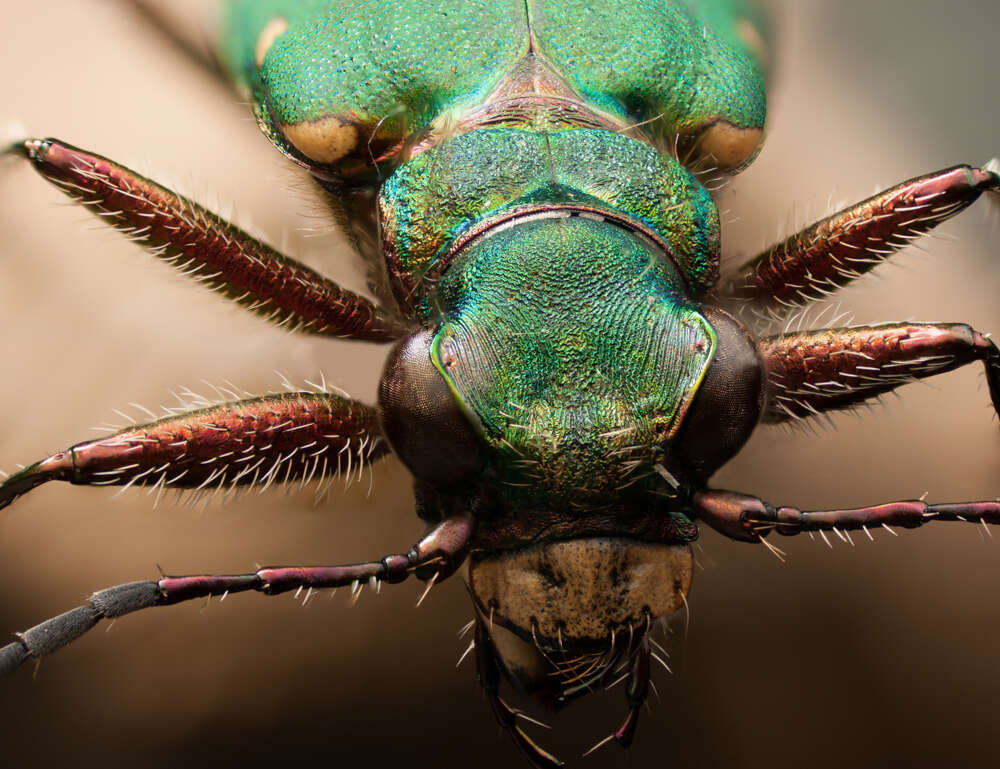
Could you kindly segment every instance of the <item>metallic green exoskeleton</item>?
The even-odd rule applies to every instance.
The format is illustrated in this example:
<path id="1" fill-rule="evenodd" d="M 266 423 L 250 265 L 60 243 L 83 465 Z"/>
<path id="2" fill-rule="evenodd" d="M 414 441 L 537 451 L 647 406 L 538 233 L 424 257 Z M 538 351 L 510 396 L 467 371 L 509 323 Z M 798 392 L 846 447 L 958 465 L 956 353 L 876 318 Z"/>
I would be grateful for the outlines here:
<path id="1" fill-rule="evenodd" d="M 82 484 L 191 488 L 255 486 L 349 474 L 393 450 L 413 475 L 417 510 L 429 529 L 409 551 L 350 565 L 265 567 L 247 574 L 170 576 L 101 589 L 84 605 L 28 629 L 0 649 L 0 675 L 61 648 L 103 619 L 200 597 L 252 590 L 270 594 L 351 585 L 354 591 L 416 577 L 431 585 L 461 569 L 475 608 L 475 654 L 480 682 L 498 721 L 536 767 L 561 763 L 531 741 L 499 693 L 501 678 L 552 707 L 624 680 L 629 714 L 608 740 L 629 746 L 650 685 L 651 624 L 685 603 L 698 520 L 739 541 L 767 544 L 766 535 L 855 530 L 950 520 L 1000 523 L 1000 501 L 930 504 L 918 499 L 849 510 L 806 511 L 707 486 L 711 475 L 741 448 L 760 419 L 777 422 L 853 406 L 914 380 L 983 361 L 994 406 L 1000 412 L 1000 353 L 989 337 L 963 324 L 896 323 L 754 337 L 725 307 L 752 319 L 777 317 L 856 279 L 898 249 L 1000 186 L 1000 163 L 956 167 L 912 179 L 816 223 L 745 264 L 731 282 L 719 286 L 719 216 L 705 180 L 739 171 L 756 156 L 764 126 L 765 19 L 745 0 L 563 0 L 231 0 L 218 56 L 275 146 L 311 174 L 370 262 L 376 303 L 350 292 L 172 191 L 101 156 L 54 139 L 26 138 L 7 148 L 107 222 L 247 309 L 306 333 L 394 344 L 382 375 L 377 407 L 326 390 L 259 397 L 205 400 L 46 457 L 0 482 L 0 509 L 50 479 Z"/>
<path id="2" fill-rule="evenodd" d="M 398 349 L 386 369 L 381 401 L 383 427 L 394 449 L 416 475 L 419 513 L 433 523 L 470 511 L 479 523 L 467 580 L 486 629 L 482 636 L 515 684 L 558 703 L 585 691 L 639 651 L 648 622 L 680 606 L 690 580 L 689 542 L 697 532 L 685 510 L 685 496 L 743 443 L 759 416 L 763 393 L 759 357 L 735 321 L 717 310 L 711 318 L 699 301 L 719 279 L 719 220 L 698 171 L 734 172 L 753 159 L 766 117 L 762 68 L 764 21 L 756 8 L 744 2 L 553 2 L 545 0 L 331 2 L 231 2 L 224 61 L 252 97 L 260 125 L 282 151 L 310 171 L 353 212 L 354 227 L 373 229 L 391 293 L 401 313 L 421 331 Z M 747 382 L 735 421 L 711 431 L 717 403 L 698 392 L 712 365 Z M 714 445 L 686 433 L 697 409 Z M 578 675 L 580 654 L 606 657 L 585 676 Z M 375 192 L 375 215 L 361 212 Z M 534 761 L 546 761 L 544 752 L 527 748 Z M 628 635 L 627 643 L 616 649 L 615 634 Z"/>
<path id="3" fill-rule="evenodd" d="M 709 194 L 675 154 L 731 171 L 750 161 L 759 143 L 765 114 L 761 56 L 763 20 L 752 6 L 740 2 L 562 3 L 511 1 L 409 3 L 233 2 L 224 60 L 253 97 L 260 123 L 280 148 L 344 197 L 360 197 L 377 186 L 377 223 L 390 286 L 400 309 L 417 324 L 436 329 L 428 351 L 482 438 L 498 495 L 496 516 L 537 508 L 575 512 L 650 506 L 652 492 L 671 493 L 671 486 L 653 466 L 683 475 L 673 443 L 715 349 L 716 337 L 697 301 L 718 280 L 719 218 Z"/>

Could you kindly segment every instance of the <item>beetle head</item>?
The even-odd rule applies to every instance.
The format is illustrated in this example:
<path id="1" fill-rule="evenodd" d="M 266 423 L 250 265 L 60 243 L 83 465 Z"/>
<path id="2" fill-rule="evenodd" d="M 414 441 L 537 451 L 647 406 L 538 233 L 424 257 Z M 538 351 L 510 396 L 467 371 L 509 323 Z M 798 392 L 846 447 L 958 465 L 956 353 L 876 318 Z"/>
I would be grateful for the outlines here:
<path id="1" fill-rule="evenodd" d="M 685 283 L 667 254 L 636 232 L 598 217 L 544 211 L 487 232 L 469 244 L 443 276 L 434 297 L 442 319 L 430 348 L 431 359 L 466 410 L 474 412 L 501 497 L 502 513 L 535 509 L 557 510 L 573 516 L 600 509 L 639 510 L 679 494 L 685 481 L 684 457 L 675 450 L 677 434 L 717 347 L 712 324 L 687 296 Z"/>
<path id="2" fill-rule="evenodd" d="M 742 445 L 759 419 L 764 369 L 755 345 L 739 323 L 722 311 L 700 307 L 690 300 L 669 258 L 633 232 L 599 219 L 563 215 L 527 219 L 473 241 L 444 275 L 436 293 L 441 323 L 402 342 L 391 356 L 380 389 L 384 434 L 417 478 L 420 503 L 439 518 L 456 509 L 474 510 L 480 525 L 467 573 L 470 593 L 510 677 L 544 697 L 566 698 L 584 678 L 591 684 L 636 651 L 651 622 L 680 607 L 690 585 L 694 528 L 684 515 L 688 495 Z"/>
<path id="3" fill-rule="evenodd" d="M 687 298 L 683 283 L 668 257 L 637 234 L 615 224 L 590 217 L 545 214 L 515 221 L 472 242 L 445 274 L 434 297 L 441 323 L 402 342 L 391 356 L 381 383 L 380 402 L 384 431 L 397 453 L 418 479 L 438 491 L 486 472 L 500 518 L 535 510 L 554 511 L 574 517 L 597 511 L 682 510 L 687 489 L 698 487 L 743 445 L 759 418 L 763 400 L 763 365 L 753 341 L 739 323 L 719 309 L 701 307 Z"/>

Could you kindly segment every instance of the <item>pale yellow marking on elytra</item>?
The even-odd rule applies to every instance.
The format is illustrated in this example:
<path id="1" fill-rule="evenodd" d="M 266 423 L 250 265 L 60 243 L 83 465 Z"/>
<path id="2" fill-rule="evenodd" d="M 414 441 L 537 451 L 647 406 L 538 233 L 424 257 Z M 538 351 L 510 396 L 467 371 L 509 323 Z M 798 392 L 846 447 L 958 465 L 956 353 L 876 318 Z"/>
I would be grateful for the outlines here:
<path id="1" fill-rule="evenodd" d="M 761 141 L 762 130 L 758 128 L 741 128 L 721 120 L 705 128 L 698 140 L 698 154 L 704 157 L 711 157 L 720 171 L 735 171 L 752 159 Z"/>
<path id="2" fill-rule="evenodd" d="M 305 156 L 319 163 L 328 164 L 336 162 L 346 156 L 359 145 L 359 132 L 357 126 L 342 120 L 334 115 L 314 121 L 305 121 L 295 124 L 282 124 L 281 129 L 288 140 Z"/>
<path id="3" fill-rule="evenodd" d="M 286 20 L 281 17 L 274 17 L 265 26 L 258 37 L 255 48 L 255 60 L 258 67 L 262 66 L 268 51 L 277 38 L 286 31 L 288 25 Z"/>
<path id="4" fill-rule="evenodd" d="M 766 42 L 755 25 L 747 19 L 741 19 L 736 26 L 736 33 L 739 38 L 762 64 L 766 62 L 768 51 Z"/>

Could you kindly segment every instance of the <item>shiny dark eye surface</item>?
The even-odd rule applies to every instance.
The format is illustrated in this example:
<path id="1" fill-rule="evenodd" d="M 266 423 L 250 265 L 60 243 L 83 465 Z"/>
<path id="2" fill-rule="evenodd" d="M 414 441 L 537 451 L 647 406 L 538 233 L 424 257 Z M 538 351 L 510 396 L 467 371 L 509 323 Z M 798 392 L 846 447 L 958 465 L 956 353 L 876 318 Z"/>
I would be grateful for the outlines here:
<path id="1" fill-rule="evenodd" d="M 479 436 L 475 418 L 462 404 L 432 360 L 431 346 L 434 336 L 434 330 L 424 330 L 406 339 L 396 346 L 389 357 L 379 386 L 379 412 L 385 436 L 401 460 L 417 478 L 437 488 L 443 488 L 473 477 L 480 472 L 486 461 L 485 448 Z"/>
<path id="2" fill-rule="evenodd" d="M 705 308 L 702 312 L 717 334 L 717 348 L 688 412 L 678 438 L 678 450 L 693 475 L 702 480 L 706 479 L 739 451 L 749 437 L 761 416 L 765 392 L 765 375 L 763 361 L 756 345 L 744 327 L 729 314 L 717 308 Z"/>

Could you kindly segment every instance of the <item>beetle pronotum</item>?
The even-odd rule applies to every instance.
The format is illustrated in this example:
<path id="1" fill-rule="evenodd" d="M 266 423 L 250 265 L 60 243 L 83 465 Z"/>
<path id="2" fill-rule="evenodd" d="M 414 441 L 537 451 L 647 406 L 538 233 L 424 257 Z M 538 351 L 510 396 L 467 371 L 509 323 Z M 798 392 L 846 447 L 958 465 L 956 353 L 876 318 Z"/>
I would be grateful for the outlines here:
<path id="1" fill-rule="evenodd" d="M 719 742 L 736 728 L 733 724 L 743 724 L 728 750 L 740 750 L 744 765 L 766 754 L 773 765 L 777 748 L 769 737 L 782 734 L 780 749 L 790 762 L 795 754 L 789 732 L 804 732 L 803 744 L 816 745 L 817 740 L 830 739 L 816 727 L 817 720 L 830 723 L 838 709 L 830 704 L 839 702 L 843 707 L 858 706 L 859 698 L 868 720 L 886 718 L 886 724 L 874 723 L 886 755 L 898 755 L 905 735 L 913 727 L 909 718 L 915 710 L 922 714 L 920 732 L 932 743 L 958 731 L 954 723 L 926 736 L 950 712 L 961 712 L 963 724 L 974 724 L 986 709 L 975 713 L 961 683 L 948 680 L 934 686 L 934 696 L 913 705 L 916 690 L 910 689 L 906 707 L 907 718 L 892 719 L 887 707 L 872 706 L 871 677 L 855 673 L 854 691 L 843 683 L 852 679 L 831 674 L 832 657 L 850 657 L 846 668 L 855 671 L 863 663 L 875 669 L 898 670 L 897 676 L 888 679 L 897 688 L 904 683 L 904 673 L 942 682 L 946 671 L 975 670 L 983 679 L 968 684 L 970 691 L 995 692 L 983 658 L 958 658 L 958 649 L 966 650 L 957 640 L 952 648 L 931 646 L 936 633 L 939 638 L 974 628 L 976 636 L 991 637 L 987 596 L 994 581 L 991 554 L 979 556 L 975 533 L 927 530 L 892 542 L 863 557 L 845 549 L 828 554 L 822 545 L 795 544 L 792 564 L 780 567 L 765 561 L 763 554 L 712 541 L 712 558 L 720 563 L 700 579 L 695 593 L 695 625 L 685 654 L 689 669 L 679 678 L 670 679 L 664 704 L 656 706 L 657 718 L 670 726 L 662 730 L 670 738 L 670 749 L 678 762 L 685 743 L 701 743 L 690 748 L 695 754 L 706 751 L 706 744 Z M 204 743 L 188 735 L 198 724 L 214 723 L 224 732 L 226 723 L 233 724 L 228 734 L 248 745 L 252 740 L 242 736 L 243 729 L 266 739 L 277 710 L 288 718 L 289 736 L 272 740 L 287 751 L 295 743 L 329 743 L 338 755 L 350 748 L 389 757 L 411 753 L 415 736 L 434 727 L 393 723 L 393 734 L 399 738 L 400 746 L 386 745 L 383 736 L 390 722 L 406 721 L 402 713 L 430 711 L 438 725 L 447 717 L 450 729 L 461 728 L 469 736 L 466 746 L 457 746 L 456 753 L 468 761 L 468 745 L 492 744 L 493 726 L 475 708 L 456 706 L 457 697 L 470 697 L 467 679 L 450 676 L 445 656 L 450 661 L 461 651 L 461 644 L 450 646 L 448 632 L 438 633 L 438 607 L 431 601 L 414 616 L 409 613 L 409 599 L 384 594 L 374 603 L 363 598 L 355 613 L 348 613 L 337 599 L 332 609 L 299 612 L 295 606 L 264 606 L 268 602 L 233 602 L 203 618 L 195 609 L 175 610 L 176 619 L 134 617 L 116 627 L 109 636 L 98 634 L 87 641 L 85 650 L 71 649 L 44 663 L 36 683 L 25 680 L 0 694 L 9 712 L 18 709 L 40 721 L 50 733 L 61 709 L 67 714 L 60 723 L 64 746 L 75 744 L 67 725 L 71 705 L 91 712 L 108 706 L 106 725 L 96 729 L 98 734 L 114 734 L 116 741 L 106 740 L 104 749 L 91 744 L 88 756 L 125 756 L 129 742 L 149 738 L 150 723 L 163 724 L 163 719 L 177 717 L 180 725 L 155 729 L 175 755 L 208 754 L 206 744 L 220 738 L 208 734 Z M 160 279 L 162 271 L 147 267 L 116 242 L 114 235 L 80 234 L 91 222 L 75 212 L 47 211 L 54 197 L 21 172 L 8 173 L 0 184 L 4 190 L 15 189 L 17 202 L 31 194 L 40 204 L 4 204 L 2 214 L 7 222 L 16 222 L 17 232 L 29 233 L 19 242 L 18 270 L 33 270 L 5 281 L 4 307 L 19 307 L 18 317 L 7 317 L 6 328 L 25 328 L 24 309 L 15 303 L 23 285 L 37 286 L 31 302 L 42 303 L 57 280 L 66 280 L 64 288 L 53 292 L 59 304 L 47 309 L 36 303 L 34 321 L 49 316 L 58 320 L 46 338 L 55 350 L 60 340 L 75 337 L 75 345 L 83 352 L 79 358 L 47 355 L 44 365 L 22 364 L 24 347 L 14 347 L 9 355 L 20 364 L 7 375 L 5 403 L 25 403 L 25 387 L 32 391 L 33 409 L 52 409 L 51 431 L 42 436 L 36 421 L 29 421 L 15 408 L 19 433 L 4 434 L 5 457 L 32 456 L 33 447 L 42 450 L 62 441 L 70 427 L 66 417 L 58 413 L 70 395 L 81 411 L 75 428 L 84 428 L 91 422 L 100 422 L 111 410 L 133 400 L 156 403 L 176 380 L 195 383 L 203 376 L 210 379 L 231 377 L 250 389 L 277 385 L 270 377 L 261 378 L 272 367 L 288 370 L 294 365 L 299 378 L 311 376 L 319 362 L 331 379 L 335 368 L 338 384 L 344 384 L 353 394 L 363 394 L 364 383 L 344 382 L 341 346 L 303 363 L 281 348 L 290 347 L 288 340 L 235 313 L 214 309 L 211 296 L 198 303 L 185 286 Z M 297 513 L 296 509 L 308 509 L 308 499 L 288 501 L 281 496 L 253 499 L 255 513 L 245 506 L 218 511 L 214 508 L 201 517 L 168 506 L 154 513 L 141 513 L 150 503 L 144 494 L 126 495 L 112 505 L 108 495 L 96 494 L 93 501 L 71 493 L 73 489 L 48 490 L 40 502 L 24 501 L 4 514 L 5 590 L 11 600 L 25 599 L 26 608 L 4 613 L 3 626 L 21 628 L 41 616 L 49 616 L 91 589 L 149 572 L 153 560 L 162 560 L 171 572 L 206 564 L 219 542 L 235 530 L 259 527 L 267 541 L 280 537 L 308 540 L 315 550 L 304 554 L 301 546 L 280 554 L 261 553 L 262 545 L 246 544 L 233 562 L 235 568 L 253 560 L 293 560 L 315 556 L 318 559 L 349 557 L 360 550 L 389 551 L 395 539 L 345 543 L 344 523 L 363 507 L 363 493 L 330 508 L 328 529 L 302 535 L 305 525 L 324 525 L 319 516 Z M 935 498 L 990 496 L 996 493 L 992 470 L 996 441 L 993 432 L 983 427 L 988 421 L 984 394 L 975 396 L 975 375 L 969 372 L 946 378 L 941 386 L 958 397 L 950 398 L 943 392 L 925 392 L 921 387 L 904 390 L 905 405 L 885 410 L 871 418 L 837 417 L 838 434 L 824 434 L 823 440 L 774 432 L 765 438 L 758 438 L 726 473 L 726 485 L 746 487 L 797 501 L 846 502 L 844 483 L 810 478 L 799 487 L 781 470 L 767 479 L 768 466 L 780 457 L 815 451 L 810 457 L 835 456 L 836 467 L 852 479 L 848 491 L 861 502 L 877 494 L 910 496 L 931 485 Z M 909 135 L 912 122 L 898 116 L 870 117 L 862 129 L 852 128 L 843 113 L 864 113 L 864 108 L 854 105 L 830 111 L 845 122 L 823 134 L 813 133 L 819 129 L 813 124 L 800 156 L 794 156 L 783 136 L 795 138 L 795 129 L 782 129 L 785 114 L 808 110 L 802 96 L 772 99 L 772 131 L 765 155 L 753 169 L 753 178 L 741 179 L 729 207 L 766 225 L 769 237 L 771 222 L 783 219 L 790 200 L 812 200 L 822 207 L 829 189 L 836 187 L 839 198 L 864 196 L 872 184 L 903 178 L 910 172 L 941 166 L 958 159 L 981 160 L 995 147 L 971 147 L 956 138 L 961 129 L 955 120 L 942 121 L 942 137 L 933 150 L 915 159 L 918 148 L 899 147 L 896 157 L 870 159 L 859 182 L 833 179 L 833 168 L 847 163 L 859 143 L 875 154 L 889 153 L 896 137 Z M 859 313 L 859 318 L 876 320 L 909 315 L 965 318 L 982 328 L 998 328 L 1000 323 L 979 311 L 988 312 L 994 282 L 985 268 L 990 263 L 969 254 L 975 238 L 986 239 L 974 213 L 948 228 L 964 235 L 959 247 L 931 241 L 932 259 L 909 254 L 896 261 L 907 265 L 907 270 L 888 269 L 884 279 L 867 286 L 861 292 L 876 304 L 870 312 Z M 111 121 L 121 128 L 130 125 L 144 140 L 135 142 L 133 151 L 126 145 L 103 144 L 94 134 L 73 134 L 81 142 L 124 160 L 141 160 L 157 148 L 146 168 L 186 174 L 193 167 L 211 167 L 191 163 L 189 146 L 197 140 L 208 142 L 216 124 L 209 111 L 198 111 L 198 119 L 175 123 L 161 137 L 150 137 L 151 123 L 169 124 L 169 112 L 189 109 L 190 92 L 199 88 L 196 75 L 180 89 L 179 99 L 171 108 L 158 88 L 155 102 L 146 110 L 134 107 L 141 92 L 139 84 L 163 72 L 182 69 L 183 64 L 165 51 L 162 62 L 130 85 L 122 71 L 122 62 L 131 61 L 127 55 L 109 69 L 115 72 L 115 78 L 100 78 L 95 73 L 93 83 L 100 82 L 102 94 L 121 80 L 122 92 L 107 102 L 136 110 L 135 122 Z M 337 733 L 336 738 L 307 727 L 293 727 L 309 716 L 310 709 L 289 704 L 293 697 L 278 681 L 277 673 L 246 687 L 239 696 L 252 705 L 229 704 L 210 717 L 205 716 L 204 691 L 231 688 L 233 680 L 251 677 L 245 668 L 225 670 L 237 633 L 226 637 L 217 629 L 229 613 L 239 613 L 242 638 L 256 638 L 259 649 L 268 649 L 267 665 L 279 665 L 283 638 L 315 632 L 328 650 L 322 659 L 295 659 L 301 678 L 323 679 L 316 701 L 325 703 L 312 722 Z M 431 692 L 387 714 L 384 698 L 377 698 L 379 709 L 366 712 L 356 704 L 365 687 L 357 678 L 396 679 L 406 682 L 408 691 L 415 685 L 412 660 L 389 662 L 414 648 L 410 636 L 403 645 L 398 627 L 421 627 L 431 649 L 422 652 L 418 683 Z M 898 652 L 885 657 L 880 665 L 872 662 L 865 649 L 854 655 L 843 650 L 852 643 L 851 635 L 829 637 L 850 622 L 860 622 L 866 608 L 877 617 L 882 612 L 892 614 L 912 598 L 901 586 L 911 585 L 914 592 L 937 591 L 919 602 L 921 610 L 939 618 L 923 625 L 908 625 L 919 620 L 902 610 L 878 625 L 871 638 L 896 631 L 899 622 L 905 629 L 887 643 Z M 109 290 L 103 300 L 93 300 L 98 283 L 105 283 L 128 271 L 130 293 L 137 282 L 150 287 L 148 299 L 133 299 L 131 320 L 141 315 L 140 306 L 157 306 L 142 332 L 131 332 L 116 350 L 110 346 L 127 310 L 110 303 L 115 293 Z M 927 432 L 941 444 L 951 439 L 944 426 L 962 436 L 940 453 L 951 453 L 951 447 L 970 445 L 977 437 L 983 440 L 983 448 L 969 452 L 971 457 L 945 473 L 933 446 L 915 445 L 912 452 L 897 444 L 905 426 L 918 423 L 925 429 L 933 418 L 941 432 Z M 63 132 L 64 123 L 57 121 L 61 105 L 67 106 L 66 69 L 57 72 L 49 87 L 39 87 L 43 62 L 34 63 L 35 54 L 22 53 L 21 62 L 31 55 L 35 98 L 45 99 L 47 112 L 37 118 L 24 108 L 31 129 Z M 863 443 L 871 449 L 881 437 L 886 441 L 876 453 L 894 455 L 904 467 L 894 479 L 887 472 L 879 480 L 861 472 L 870 462 L 859 462 L 850 473 L 848 446 Z M 264 342 L 247 342 L 246 348 L 227 351 L 230 359 L 221 360 L 216 345 L 204 344 L 198 361 L 194 343 L 184 345 L 174 361 L 166 361 L 162 351 L 200 328 L 210 327 L 227 348 L 242 343 L 237 340 L 266 338 L 277 340 L 270 349 Z M 66 245 L 83 246 L 88 239 L 98 250 L 118 253 L 102 257 L 107 261 L 85 271 L 92 276 L 93 285 L 82 284 L 80 274 L 66 267 Z M 97 667 L 103 657 L 129 656 L 129 648 L 142 667 L 168 669 L 169 676 L 146 678 L 146 687 L 140 685 L 141 677 L 153 671 L 131 673 L 134 683 L 118 667 L 103 676 Z M 818 602 L 820 615 L 837 619 L 830 624 L 841 626 L 813 634 L 800 630 L 797 636 L 787 620 Z M 7 720 L 15 734 L 15 757 L 48 749 L 56 756 L 60 741 L 40 746 L 21 725 L 25 722 Z M 67 234 L 39 244 L 37 220 L 31 217 L 39 211 L 48 219 L 65 219 Z M 772 191 L 773 201 L 749 211 L 750 184 L 772 185 L 775 178 L 783 178 L 781 191 Z M 858 590 L 852 599 L 845 598 L 845 578 L 863 572 L 877 579 L 874 595 Z M 126 705 L 108 686 L 109 676 L 127 681 L 122 685 L 145 690 L 138 703 Z M 655 760 L 665 749 L 660 737 L 640 739 L 634 760 Z M 88 321 L 96 324 L 97 307 L 109 306 L 110 321 L 89 336 L 80 331 L 81 323 L 66 324 L 84 314 Z M 823 752 L 835 755 L 842 745 L 852 743 L 847 718 L 832 721 L 837 737 Z M 803 674 L 802 689 L 819 690 L 820 702 L 789 701 L 790 696 L 804 696 L 795 682 L 780 678 L 789 669 Z M 150 546 L 169 529 L 184 530 L 173 556 Z M 102 365 L 114 367 L 114 377 L 84 374 L 95 351 L 108 351 Z M 95 27 L 105 14 L 109 24 L 115 23 L 108 10 L 66 8 L 64 19 L 77 12 Z M 103 129 L 107 113 L 95 108 L 84 113 L 80 130 Z M 922 277 L 935 283 L 921 299 L 896 288 Z M 377 479 L 376 502 L 384 503 L 394 482 L 398 485 L 403 474 Z M 964 624 L 954 615 L 943 613 L 957 610 L 965 596 L 975 595 L 976 614 L 968 614 Z M 215 171 L 192 173 L 198 181 L 194 189 L 217 189 Z M 762 701 L 788 707 L 770 717 L 750 718 Z M 974 51 L 978 48 L 967 41 L 964 55 L 970 57 L 966 77 L 972 79 L 985 65 L 975 64 Z M 268 164 L 270 155 L 249 126 L 244 127 L 249 144 L 258 143 L 260 163 Z M 763 629 L 736 641 L 733 640 L 750 618 L 759 618 Z M 465 610 L 455 587 L 454 612 L 444 630 L 460 623 Z M 822 636 L 826 646 L 808 649 L 807 661 L 785 646 L 818 643 Z M 91 551 L 98 556 L 102 565 L 87 573 L 76 572 Z M 63 687 L 102 692 L 87 704 L 79 699 L 88 695 L 59 693 Z M 356 682 L 348 688 L 343 707 L 328 704 L 346 680 Z M 106 561 L 116 550 L 127 550 L 130 563 L 113 567 Z M 788 32 L 809 31 L 808 19 L 801 17 L 788 22 Z M 29 566 L 52 552 L 55 562 L 40 569 L 31 565 L 32 579 L 24 579 Z M 373 661 L 368 676 L 358 676 L 358 653 Z M 229 640 L 218 650 L 202 649 L 209 635 Z M 956 748 L 974 752 L 974 740 L 964 730 Z M 178 654 L 178 637 L 190 633 L 189 643 L 196 650 Z M 362 723 L 371 723 L 370 742 L 354 739 Z M 27 38 L 38 29 L 38 16 L 33 16 L 20 37 Z M 102 390 L 100 393 L 84 393 L 76 382 L 86 380 Z M 788 153 L 777 169 L 768 167 L 770 154 Z M 970 404 L 972 416 L 966 418 L 953 406 L 959 400 Z M 69 295 L 78 291 L 91 299 L 76 306 L 69 303 Z M 969 275 L 974 275 L 975 291 L 985 298 L 969 301 Z M 719 701 L 736 714 L 729 723 L 719 714 Z M 408 525 L 404 503 L 392 524 Z M 320 665 L 347 662 L 334 672 L 320 673 Z M 933 312 L 918 309 L 915 302 L 934 299 Z M 171 294 L 182 304 L 179 310 L 161 304 Z M 204 305 L 204 318 L 190 318 L 194 304 Z M 963 579 L 956 571 L 976 567 L 983 571 Z M 907 558 L 922 559 L 921 566 L 905 572 Z M 138 360 L 136 352 L 144 343 L 156 348 Z M 205 101 L 220 101 L 208 85 L 203 88 Z M 254 165 L 235 152 L 229 164 Z M 92 533 L 93 542 L 75 533 L 77 524 Z M 151 637 L 163 639 L 161 654 L 154 654 Z M 987 115 L 975 115 L 976 125 L 995 124 Z M 35 243 L 38 251 L 32 259 L 26 258 L 27 243 Z M 77 50 L 76 59 L 85 59 L 93 43 Z M 734 754 L 718 746 L 717 763 Z M 797 179 L 781 174 L 780 167 L 797 169 Z M 790 56 L 803 52 L 794 39 L 789 43 Z M 166 149 L 175 143 L 184 149 L 171 158 Z M 845 98 L 852 94 L 850 86 L 832 90 Z M 977 26 L 984 31 L 996 26 L 981 18 Z M 890 38 L 890 30 L 877 34 L 867 31 L 874 39 Z M 758 564 L 759 578 L 748 576 L 752 564 Z M 352 632 L 360 633 L 353 645 L 344 636 Z M 445 683 L 457 690 L 457 694 L 441 692 Z M 838 763 L 860 763 L 841 754 Z M 112 34 L 115 47 L 129 43 Z M 189 365 L 192 374 L 180 373 L 178 366 Z M 38 710 L 44 704 L 48 716 L 40 720 Z M 742 682 L 733 678 L 739 670 L 748 677 Z M 845 306 L 856 306 L 852 295 L 845 298 Z M 730 668 L 723 663 L 728 656 L 737 660 Z M 11 113 L 21 116 L 23 110 L 12 104 Z M 260 745 L 254 745 L 251 755 L 261 756 Z M 351 629 L 363 623 L 365 635 Z M 835 15 L 849 15 L 843 4 Z M 173 655 L 175 663 L 167 663 L 164 652 Z M 952 80 L 961 80 L 948 63 Z M 94 98 L 82 98 L 80 103 L 93 105 Z M 897 92 L 892 86 L 886 88 L 886 97 Z M 801 224 L 808 218 L 799 214 L 795 224 Z M 140 514 L 127 510 L 133 501 Z M 44 371 L 45 377 L 33 378 L 33 372 Z M 859 485 L 862 480 L 874 484 L 866 489 Z M 860 65 L 849 71 L 857 79 Z M 121 537 L 117 542 L 110 538 L 116 530 Z M 204 686 L 201 694 L 185 693 Z M 925 443 L 927 439 L 912 439 L 911 444 Z M 290 359 L 278 360 L 278 354 L 289 354 Z M 145 531 L 140 527 L 151 523 L 155 528 Z M 833 441 L 843 442 L 844 446 L 836 450 Z M 806 83 L 817 90 L 817 79 Z M 38 346 L 36 337 L 25 347 Z M 922 749 L 920 759 L 931 763 Z M 927 125 L 926 108 L 920 123 Z M 711 664 L 717 667 L 713 674 L 706 670 Z M 122 712 L 139 714 L 125 719 Z M 298 651 L 289 652 L 294 659 L 301 656 Z M 735 617 L 733 603 L 741 604 Z M 137 45 L 133 58 L 144 49 Z M 788 594 L 801 590 L 805 597 Z M 804 75 L 783 75 L 794 80 Z M 256 382 L 246 382 L 245 377 L 256 377 Z M 897 650 L 906 646 L 905 658 Z M 756 240 L 748 248 L 750 252 L 759 243 Z M 506 763 L 507 754 L 495 760 Z M 15 231 L 5 223 L 4 232 Z M 857 97 L 857 80 L 854 81 L 854 95 Z M 779 62 L 787 70 L 789 61 Z M 150 547 L 149 555 L 139 548 Z M 830 22 L 830 10 L 823 22 Z"/>

